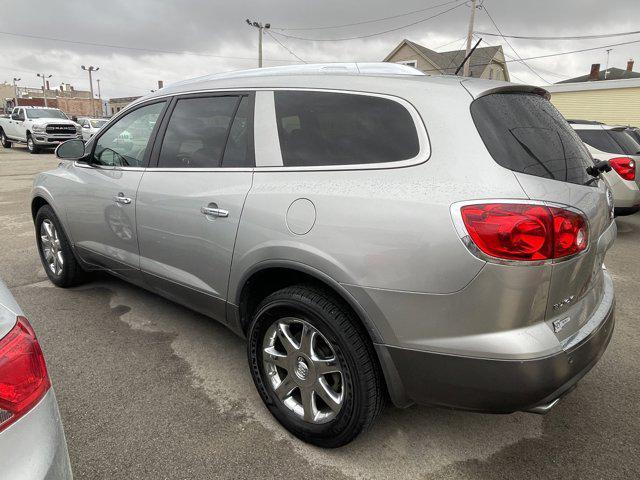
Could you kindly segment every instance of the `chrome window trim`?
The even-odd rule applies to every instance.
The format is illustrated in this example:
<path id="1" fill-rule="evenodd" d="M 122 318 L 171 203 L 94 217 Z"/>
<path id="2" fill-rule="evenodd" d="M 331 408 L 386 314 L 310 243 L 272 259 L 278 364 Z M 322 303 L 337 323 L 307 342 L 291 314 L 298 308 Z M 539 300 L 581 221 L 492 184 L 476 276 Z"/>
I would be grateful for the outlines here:
<path id="1" fill-rule="evenodd" d="M 491 263 L 504 265 L 521 266 L 535 266 L 559 264 L 586 254 L 591 250 L 592 242 L 590 237 L 591 233 L 591 227 L 587 215 L 579 209 L 571 206 L 553 202 L 536 200 L 520 199 L 477 199 L 451 203 L 450 210 L 454 227 L 459 238 L 472 255 L 481 260 Z M 483 252 L 472 240 L 467 230 L 461 215 L 461 208 L 468 205 L 486 204 L 488 203 L 517 204 L 536 205 L 561 208 L 582 215 L 585 220 L 587 228 L 587 248 L 580 252 L 556 259 L 538 260 L 531 261 L 523 260 L 513 260 L 494 257 Z"/>
<path id="2" fill-rule="evenodd" d="M 254 172 L 303 171 L 330 171 L 371 170 L 401 168 L 418 165 L 427 162 L 432 155 L 430 139 L 423 119 L 415 106 L 407 100 L 395 95 L 372 92 L 344 89 L 336 89 L 295 87 L 243 87 L 241 91 L 256 92 L 254 116 L 254 146 L 256 166 Z M 418 154 L 414 157 L 406 160 L 390 162 L 343 165 L 311 166 L 307 167 L 297 166 L 286 167 L 282 163 L 282 159 L 275 115 L 275 103 L 272 112 L 262 111 L 260 118 L 269 121 L 269 117 L 273 116 L 273 123 L 264 130 L 264 124 L 258 121 L 259 102 L 258 97 L 264 97 L 260 102 L 268 102 L 268 96 L 258 95 L 258 92 L 271 92 L 271 100 L 275 91 L 307 91 L 362 95 L 383 98 L 399 103 L 410 113 L 418 136 L 419 146 Z M 199 90 L 175 92 L 143 99 L 129 105 L 115 115 L 109 123 L 136 106 L 150 101 L 187 95 L 206 93 L 229 92 L 237 92 L 239 88 L 203 89 Z M 266 141 L 277 144 L 278 165 L 270 165 L 260 166 L 261 161 L 258 151 L 258 145 L 266 145 Z M 267 146 L 264 153 L 271 164 L 275 159 L 276 146 Z M 265 131 L 276 131 L 276 136 L 269 138 Z M 263 103 L 260 108 L 266 108 Z M 264 133 L 258 133 L 259 129 Z M 265 136 L 260 138 L 260 134 Z M 102 128 L 106 128 L 108 124 Z"/>

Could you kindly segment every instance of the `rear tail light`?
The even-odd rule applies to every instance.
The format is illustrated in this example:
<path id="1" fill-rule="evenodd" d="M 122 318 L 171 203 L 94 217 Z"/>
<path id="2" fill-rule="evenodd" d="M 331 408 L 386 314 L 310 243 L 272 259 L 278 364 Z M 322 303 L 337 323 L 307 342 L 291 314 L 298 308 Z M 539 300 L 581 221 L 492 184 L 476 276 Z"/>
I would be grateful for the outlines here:
<path id="1" fill-rule="evenodd" d="M 16 325 L 4 338 L 0 339 L 0 432 L 6 428 L 30 410 L 45 394 L 51 386 L 42 352 L 33 330 L 25 317 L 18 317 Z"/>
<path id="2" fill-rule="evenodd" d="M 610 160 L 609 161 L 610 166 L 625 180 L 634 180 L 636 172 L 636 162 L 632 159 L 628 157 L 617 157 Z"/>
<path id="3" fill-rule="evenodd" d="M 583 215 L 566 209 L 541 205 L 500 203 L 489 203 L 463 206 L 460 211 L 463 222 L 471 239 L 480 250 L 491 257 L 509 260 L 534 261 L 556 259 L 576 254 L 586 249 L 588 242 L 588 229 L 586 220 Z"/>

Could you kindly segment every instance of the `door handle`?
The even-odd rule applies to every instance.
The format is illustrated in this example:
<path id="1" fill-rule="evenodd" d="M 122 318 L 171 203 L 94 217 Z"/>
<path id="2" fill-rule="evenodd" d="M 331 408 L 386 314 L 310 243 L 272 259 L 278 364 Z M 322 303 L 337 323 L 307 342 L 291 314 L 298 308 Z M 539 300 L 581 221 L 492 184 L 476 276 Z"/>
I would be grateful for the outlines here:
<path id="1" fill-rule="evenodd" d="M 116 196 L 114 196 L 114 202 L 122 204 L 127 205 L 131 204 L 132 200 L 131 198 L 127 197 L 125 197 L 123 193 L 120 193 Z"/>
<path id="2" fill-rule="evenodd" d="M 220 209 L 214 204 L 209 204 L 209 206 L 205 206 L 201 207 L 201 213 L 208 216 L 220 217 L 224 218 L 228 217 L 229 213 L 227 210 Z"/>

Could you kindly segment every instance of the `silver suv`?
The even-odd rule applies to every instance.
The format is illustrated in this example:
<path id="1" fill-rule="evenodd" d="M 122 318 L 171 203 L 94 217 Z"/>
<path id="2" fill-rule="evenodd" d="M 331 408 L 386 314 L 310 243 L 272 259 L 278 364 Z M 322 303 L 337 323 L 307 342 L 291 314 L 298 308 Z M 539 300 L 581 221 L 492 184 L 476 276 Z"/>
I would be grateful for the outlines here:
<path id="1" fill-rule="evenodd" d="M 248 340 L 249 369 L 265 405 L 288 430 L 305 441 L 325 447 L 345 445 L 373 422 L 388 397 L 397 407 L 420 403 L 488 412 L 547 411 L 599 360 L 611 337 L 614 323 L 614 286 L 602 262 L 616 235 L 612 198 L 581 141 L 539 88 L 455 77 L 427 77 L 410 68 L 384 64 L 344 64 L 271 69 L 211 76 L 170 86 L 135 102 L 116 117 L 85 145 L 73 140 L 58 147 L 57 156 L 68 161 L 35 179 L 32 208 L 41 260 L 51 281 L 62 288 L 78 284 L 90 270 L 102 269 L 218 320 Z"/>

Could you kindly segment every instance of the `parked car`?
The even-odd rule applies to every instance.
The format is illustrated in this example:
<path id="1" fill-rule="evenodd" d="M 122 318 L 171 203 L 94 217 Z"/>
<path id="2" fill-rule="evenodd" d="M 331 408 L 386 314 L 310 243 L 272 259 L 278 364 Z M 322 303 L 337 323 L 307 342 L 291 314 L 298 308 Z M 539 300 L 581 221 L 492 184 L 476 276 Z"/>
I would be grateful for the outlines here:
<path id="1" fill-rule="evenodd" d="M 627 126 L 626 131 L 636 142 L 640 144 L 640 129 L 637 127 L 628 127 Z"/>
<path id="2" fill-rule="evenodd" d="M 4 148 L 10 148 L 14 142 L 26 144 L 30 153 L 36 154 L 43 148 L 52 148 L 69 139 L 81 137 L 81 127 L 71 120 L 60 110 L 56 108 L 34 107 L 14 107 L 10 118 L 0 118 L 0 142 Z"/>
<path id="3" fill-rule="evenodd" d="M 247 339 L 250 371 L 264 404 L 287 429 L 302 440 L 324 447 L 344 446 L 376 419 L 387 395 L 397 407 L 418 403 L 490 412 L 547 411 L 599 360 L 612 335 L 614 320 L 614 286 L 602 262 L 616 235 L 612 200 L 584 145 L 540 88 L 494 81 L 425 76 L 408 67 L 386 64 L 341 64 L 279 68 L 212 76 L 167 87 L 130 105 L 86 144 L 70 140 L 56 149 L 62 165 L 35 178 L 31 207 L 37 232 L 48 223 L 60 240 L 59 257 L 47 258 L 44 244 L 38 244 L 50 280 L 61 288 L 79 284 L 89 270 L 102 269 L 219 320 Z M 118 142 L 122 131 L 136 132 L 127 148 Z"/>
<path id="4" fill-rule="evenodd" d="M 613 192 L 616 215 L 630 215 L 640 210 L 640 178 L 637 174 L 637 163 L 640 159 L 640 146 L 628 132 L 627 127 L 612 126 L 603 124 L 572 123 L 573 128 L 585 144 L 593 157 L 599 160 L 608 161 L 613 171 L 603 173 L 603 177 Z"/>
<path id="5" fill-rule="evenodd" d="M 0 280 L 0 470 L 2 478 L 16 480 L 26 479 L 59 480 L 68 480 L 72 477 L 64 432 L 54 392 L 51 385 L 42 351 L 34 332 L 24 314 L 4 284 Z"/>
<path id="6" fill-rule="evenodd" d="M 94 134 L 98 132 L 100 128 L 106 124 L 109 121 L 105 119 L 88 118 L 86 117 L 79 117 L 77 123 L 81 126 L 82 136 L 82 140 L 88 141 Z"/>

